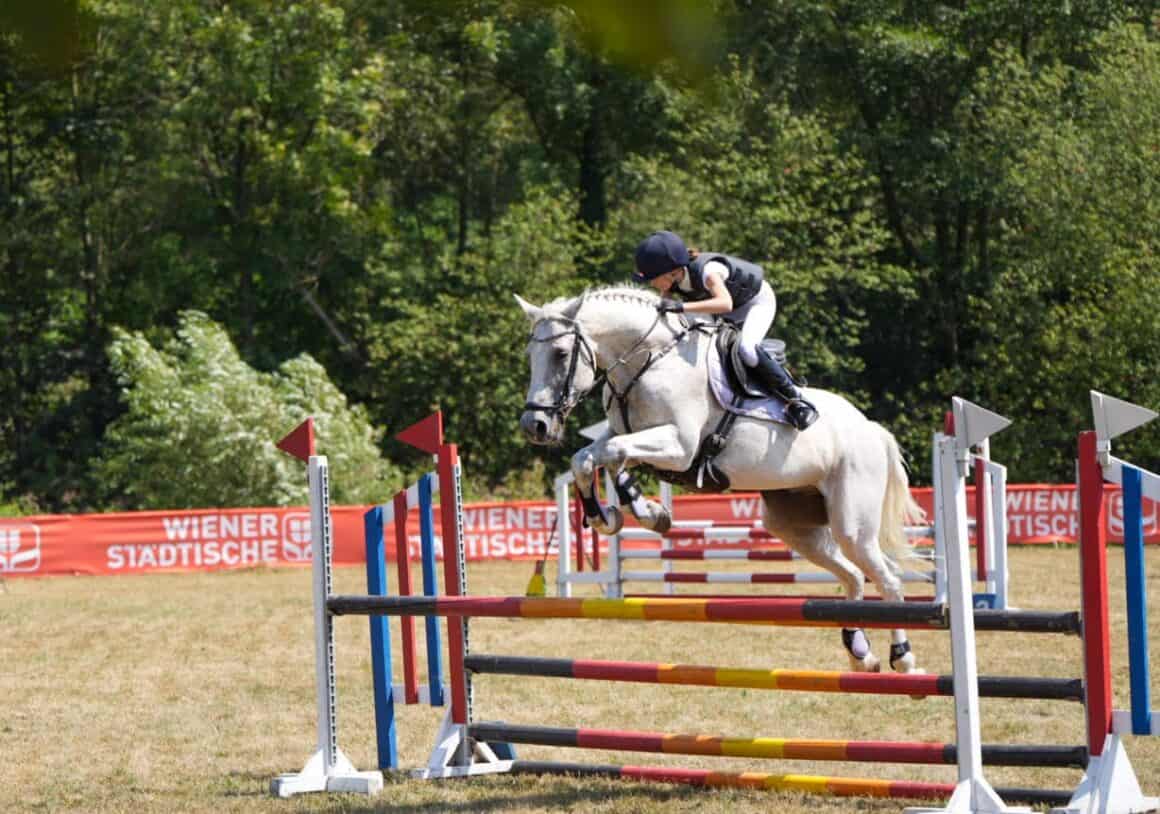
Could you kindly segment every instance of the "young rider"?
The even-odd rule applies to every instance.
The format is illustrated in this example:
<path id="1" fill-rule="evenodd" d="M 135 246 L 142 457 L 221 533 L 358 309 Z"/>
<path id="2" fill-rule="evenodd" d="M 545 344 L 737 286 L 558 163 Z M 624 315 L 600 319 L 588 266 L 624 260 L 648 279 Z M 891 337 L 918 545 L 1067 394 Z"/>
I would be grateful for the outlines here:
<path id="1" fill-rule="evenodd" d="M 638 247 L 635 254 L 635 271 L 631 278 L 638 283 L 647 283 L 663 294 L 657 310 L 718 315 L 740 327 L 739 353 L 744 364 L 768 390 L 781 396 L 787 401 L 786 414 L 791 424 L 800 431 L 808 428 L 818 417 L 818 413 L 780 364 L 760 346 L 776 316 L 776 297 L 760 266 L 745 260 L 718 253 L 704 253 L 687 249 L 681 237 L 669 231 L 658 231 L 648 236 Z"/>

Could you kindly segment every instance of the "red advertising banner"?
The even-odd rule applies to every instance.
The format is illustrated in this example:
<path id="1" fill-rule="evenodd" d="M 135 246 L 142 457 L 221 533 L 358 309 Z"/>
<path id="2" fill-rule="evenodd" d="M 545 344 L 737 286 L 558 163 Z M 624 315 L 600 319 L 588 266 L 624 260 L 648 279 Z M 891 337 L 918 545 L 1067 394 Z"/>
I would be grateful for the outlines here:
<path id="1" fill-rule="evenodd" d="M 310 564 L 309 511 L 304 507 L 121 513 L 0 518 L 0 577 L 76 574 L 125 574 L 170 571 L 194 571 Z M 469 503 L 464 508 L 464 547 L 470 561 L 531 559 L 555 555 L 555 505 L 545 502 Z M 1076 542 L 1079 528 L 1076 489 L 1069 485 L 1009 485 L 1007 494 L 1008 536 L 1010 543 Z M 674 500 L 677 519 L 710 521 L 730 525 L 749 525 L 760 519 L 761 507 L 758 494 L 681 495 Z M 363 516 L 368 506 L 332 507 L 336 564 L 361 564 L 364 560 Z M 1108 530 L 1111 540 L 1122 540 L 1122 501 L 1118 488 L 1106 488 Z M 1150 500 L 1144 500 L 1145 536 L 1149 543 L 1160 543 L 1157 506 Z M 418 558 L 418 513 L 412 513 L 409 528 L 411 558 Z M 931 489 L 914 489 L 915 499 L 930 513 L 932 501 Z M 394 558 L 393 532 L 386 530 L 387 555 Z M 968 512 L 973 514 L 973 501 L 968 488 Z"/>

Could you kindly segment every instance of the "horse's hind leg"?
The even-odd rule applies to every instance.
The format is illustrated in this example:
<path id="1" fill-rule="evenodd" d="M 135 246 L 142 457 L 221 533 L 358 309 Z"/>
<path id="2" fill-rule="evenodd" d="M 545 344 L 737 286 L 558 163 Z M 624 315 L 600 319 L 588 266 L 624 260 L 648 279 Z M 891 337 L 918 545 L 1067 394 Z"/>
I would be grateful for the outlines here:
<path id="1" fill-rule="evenodd" d="M 826 511 L 820 495 L 771 491 L 763 493 L 764 505 L 763 524 L 768 531 L 786 542 L 788 546 L 810 562 L 832 573 L 842 586 L 848 600 L 861 600 L 864 594 L 864 578 L 862 572 L 843 554 L 826 524 Z M 852 671 L 879 672 L 880 660 L 871 651 L 869 640 L 862 628 L 842 628 L 842 640 L 848 654 Z"/>
<path id="2" fill-rule="evenodd" d="M 905 601 L 902 582 L 895 566 L 887 560 L 878 543 L 881 507 L 881 499 L 855 499 L 840 491 L 838 499 L 831 499 L 828 503 L 831 519 L 831 530 L 843 552 L 865 575 L 875 583 L 884 599 L 900 602 Z M 890 663 L 894 670 L 901 673 L 925 672 L 917 668 L 915 657 L 911 650 L 906 631 L 896 627 L 892 632 Z"/>

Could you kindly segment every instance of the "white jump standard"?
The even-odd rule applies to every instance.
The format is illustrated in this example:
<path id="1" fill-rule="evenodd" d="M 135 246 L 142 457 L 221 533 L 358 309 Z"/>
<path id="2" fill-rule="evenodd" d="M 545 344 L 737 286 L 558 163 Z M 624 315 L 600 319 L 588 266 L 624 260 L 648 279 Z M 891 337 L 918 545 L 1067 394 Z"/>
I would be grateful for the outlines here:
<path id="1" fill-rule="evenodd" d="M 314 455 L 313 421 L 309 418 L 279 443 L 278 447 L 307 463 L 312 554 L 317 706 L 317 749 L 299 773 L 280 775 L 271 782 L 271 792 L 278 797 L 288 797 L 296 794 L 321 791 L 376 794 L 383 789 L 383 776 L 379 771 L 357 771 L 339 748 L 337 743 L 336 686 L 332 617 L 325 604 L 332 591 L 332 529 L 329 499 L 328 463 L 326 456 Z"/>

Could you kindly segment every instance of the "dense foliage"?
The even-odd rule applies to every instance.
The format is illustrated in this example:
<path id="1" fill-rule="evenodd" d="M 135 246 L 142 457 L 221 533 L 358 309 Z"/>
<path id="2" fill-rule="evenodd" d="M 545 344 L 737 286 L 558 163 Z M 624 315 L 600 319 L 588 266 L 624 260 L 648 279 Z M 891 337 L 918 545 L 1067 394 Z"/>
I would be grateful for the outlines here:
<path id="1" fill-rule="evenodd" d="M 695 244 L 761 261 L 780 296 L 776 330 L 812 383 L 841 390 L 898 433 L 924 481 L 927 443 L 953 393 L 1017 418 L 1019 430 L 995 440 L 1014 481 L 1069 481 L 1075 429 L 1088 425 L 1088 388 L 1160 406 L 1160 20 L 1154 2 L 995 0 L 965 4 L 861 0 L 620 4 L 529 0 L 304 0 L 273 7 L 263 2 L 85 0 L 0 10 L 0 507 L 49 511 L 213 501 L 221 504 L 290 499 L 266 445 L 306 410 L 343 416 L 329 442 L 354 454 L 362 483 L 349 496 L 385 494 L 393 471 L 365 455 L 370 443 L 404 471 L 423 466 L 422 457 L 384 439 L 439 406 L 463 452 L 473 494 L 537 494 L 565 454 L 528 448 L 515 427 L 526 384 L 524 323 L 511 292 L 536 302 L 628 276 L 632 246 L 651 229 L 673 228 Z M 1160 429 L 1138 431 L 1120 447 L 1154 469 L 1160 461 Z M 189 461 L 235 463 L 215 484 L 181 484 Z M 219 351 L 231 372 L 217 380 L 193 363 Z M 597 418 L 587 404 L 575 427 Z"/>

